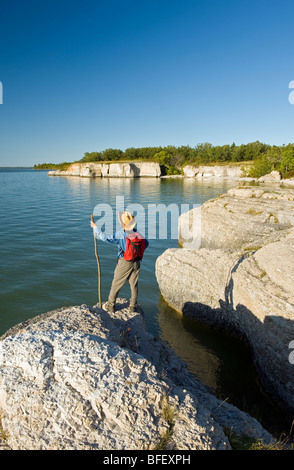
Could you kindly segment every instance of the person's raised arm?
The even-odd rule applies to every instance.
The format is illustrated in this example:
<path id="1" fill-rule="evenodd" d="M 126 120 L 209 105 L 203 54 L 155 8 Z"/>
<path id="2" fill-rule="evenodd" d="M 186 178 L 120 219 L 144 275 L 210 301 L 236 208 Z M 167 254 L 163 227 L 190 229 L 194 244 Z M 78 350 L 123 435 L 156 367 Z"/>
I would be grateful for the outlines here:
<path id="1" fill-rule="evenodd" d="M 91 220 L 90 223 L 90 224 L 94 231 L 95 237 L 100 239 L 105 242 L 107 242 L 113 244 L 118 244 L 121 237 L 121 232 L 118 232 L 112 235 L 108 235 L 103 232 L 97 227 L 96 223 Z"/>

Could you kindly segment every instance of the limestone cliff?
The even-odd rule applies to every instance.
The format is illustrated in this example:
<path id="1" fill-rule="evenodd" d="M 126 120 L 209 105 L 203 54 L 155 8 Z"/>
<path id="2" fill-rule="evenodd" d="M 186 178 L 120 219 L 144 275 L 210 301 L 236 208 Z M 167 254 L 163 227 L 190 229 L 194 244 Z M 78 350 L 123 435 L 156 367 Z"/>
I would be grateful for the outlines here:
<path id="1" fill-rule="evenodd" d="M 48 171 L 48 176 L 69 176 L 92 177 L 90 178 L 99 177 L 126 177 L 130 178 L 141 177 L 161 177 L 161 171 L 159 163 L 149 162 L 136 162 L 134 163 L 129 162 L 125 163 L 73 163 L 65 170 Z"/>
<path id="2" fill-rule="evenodd" d="M 188 165 L 183 166 L 183 172 L 186 177 L 193 178 L 201 179 L 210 178 L 243 178 L 247 167 L 249 166 L 244 165 L 202 165 L 198 166 Z"/>

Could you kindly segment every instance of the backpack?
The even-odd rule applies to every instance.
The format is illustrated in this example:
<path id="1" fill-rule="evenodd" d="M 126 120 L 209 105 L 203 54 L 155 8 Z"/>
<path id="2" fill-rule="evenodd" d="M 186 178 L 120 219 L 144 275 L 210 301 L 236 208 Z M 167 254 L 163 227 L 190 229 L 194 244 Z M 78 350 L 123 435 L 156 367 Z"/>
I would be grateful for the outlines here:
<path id="1" fill-rule="evenodd" d="M 145 238 L 137 232 L 133 232 L 129 234 L 128 234 L 126 238 L 126 249 L 124 253 L 124 259 L 128 261 L 142 260 L 144 254 L 145 248 Z"/>

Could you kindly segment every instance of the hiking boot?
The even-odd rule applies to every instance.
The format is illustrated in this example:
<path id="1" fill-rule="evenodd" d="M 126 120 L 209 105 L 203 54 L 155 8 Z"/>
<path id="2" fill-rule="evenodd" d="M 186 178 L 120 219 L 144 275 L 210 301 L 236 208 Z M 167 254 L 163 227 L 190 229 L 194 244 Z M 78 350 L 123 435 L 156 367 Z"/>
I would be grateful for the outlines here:
<path id="1" fill-rule="evenodd" d="M 110 313 L 115 313 L 115 305 L 111 303 L 107 302 L 104 307 L 107 312 Z"/>

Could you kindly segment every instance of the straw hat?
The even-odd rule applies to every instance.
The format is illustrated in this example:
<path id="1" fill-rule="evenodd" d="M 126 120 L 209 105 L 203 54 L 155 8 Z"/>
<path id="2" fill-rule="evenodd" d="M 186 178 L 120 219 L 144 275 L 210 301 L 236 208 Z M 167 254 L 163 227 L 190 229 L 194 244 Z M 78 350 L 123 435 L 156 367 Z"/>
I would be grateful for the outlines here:
<path id="1" fill-rule="evenodd" d="M 133 230 L 136 225 L 136 221 L 134 217 L 130 212 L 124 211 L 125 212 L 118 211 L 118 218 L 120 223 L 122 227 L 125 231 L 129 231 Z"/>

